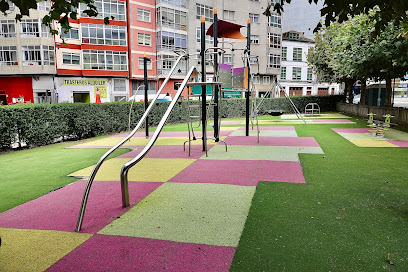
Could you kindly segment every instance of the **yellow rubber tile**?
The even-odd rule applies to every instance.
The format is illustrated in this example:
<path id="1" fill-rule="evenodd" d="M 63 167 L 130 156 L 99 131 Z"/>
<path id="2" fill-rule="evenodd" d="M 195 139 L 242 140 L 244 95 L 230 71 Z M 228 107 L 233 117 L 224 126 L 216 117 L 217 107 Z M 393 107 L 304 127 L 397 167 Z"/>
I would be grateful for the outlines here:
<path id="1" fill-rule="evenodd" d="M 74 233 L 57 231 L 41 230 L 17 229 L 8 229 L 0 228 L 1 243 L 0 250 L 0 271 L 4 272 L 27 271 L 33 272 L 38 271 L 43 271 L 52 265 L 88 239 L 92 236 L 92 234 Z"/>
<path id="2" fill-rule="evenodd" d="M 170 159 L 154 158 L 145 158 L 129 170 L 128 179 L 130 181 L 153 182 L 166 182 L 195 161 L 194 159 L 180 159 L 174 158 Z M 128 162 L 130 158 L 114 158 L 104 162 L 96 175 L 95 180 L 100 181 L 115 181 L 120 180 L 120 171 L 124 163 Z M 88 178 L 94 166 L 91 166 L 75 172 L 69 175 L 82 178 Z"/>
<path id="3" fill-rule="evenodd" d="M 88 142 L 83 144 L 75 145 L 75 147 L 87 146 L 87 147 L 91 146 L 100 147 L 98 146 L 108 147 L 112 147 L 119 143 L 124 138 L 120 137 L 110 137 L 106 138 Z M 184 141 L 186 141 L 188 137 L 159 137 L 155 143 L 155 145 L 183 145 Z M 146 146 L 150 139 L 151 138 L 147 139 L 144 137 L 133 137 L 128 141 L 123 144 L 122 147 L 131 146 Z M 201 142 L 197 141 L 191 143 L 194 145 L 201 145 Z M 208 144 L 213 144 L 212 140 L 208 140 Z M 225 136 L 219 138 L 222 140 L 227 137 Z"/>
<path id="4" fill-rule="evenodd" d="M 393 144 L 386 141 L 380 140 L 350 140 L 350 142 L 360 147 L 398 147 L 398 146 Z"/>

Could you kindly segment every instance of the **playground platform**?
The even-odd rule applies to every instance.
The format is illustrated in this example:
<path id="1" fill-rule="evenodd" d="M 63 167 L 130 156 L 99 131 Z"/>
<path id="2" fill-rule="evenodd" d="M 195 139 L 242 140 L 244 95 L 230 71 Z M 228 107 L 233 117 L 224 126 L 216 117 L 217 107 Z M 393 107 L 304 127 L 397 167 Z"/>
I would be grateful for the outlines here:
<path id="1" fill-rule="evenodd" d="M 0 271 L 221 271 L 228 271 L 242 232 L 258 181 L 297 183 L 306 183 L 298 154 L 325 154 L 314 137 L 298 137 L 294 126 L 287 123 L 297 124 L 296 120 L 284 119 L 285 126 L 264 125 L 260 127 L 260 143 L 256 135 L 244 136 L 241 121 L 224 125 L 220 138 L 228 143 L 228 153 L 223 144 L 209 141 L 208 158 L 201 149 L 201 141 L 195 141 L 190 158 L 182 147 L 187 135 L 187 131 L 163 132 L 156 144 L 141 162 L 129 171 L 130 207 L 122 208 L 119 175 L 121 166 L 141 150 L 147 142 L 143 134 L 136 134 L 124 147 L 131 148 L 130 152 L 106 161 L 98 173 L 90 193 L 87 209 L 81 231 L 74 232 L 83 192 L 92 166 L 68 174 L 81 179 L 78 181 L 0 214 L 0 230 L 2 242 L 0 249 Z M 69 148 L 106 148 L 119 141 L 125 134 L 120 134 L 74 146 Z M 346 119 L 324 119 L 324 124 L 354 123 Z"/>

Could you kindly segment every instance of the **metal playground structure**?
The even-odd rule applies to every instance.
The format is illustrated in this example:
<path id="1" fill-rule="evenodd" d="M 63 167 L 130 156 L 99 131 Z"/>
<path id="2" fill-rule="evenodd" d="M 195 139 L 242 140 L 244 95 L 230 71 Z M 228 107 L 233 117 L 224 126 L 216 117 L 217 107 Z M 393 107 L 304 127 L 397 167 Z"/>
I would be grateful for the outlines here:
<path id="1" fill-rule="evenodd" d="M 216 9 L 214 9 L 214 18 L 213 25 L 205 33 L 205 26 L 204 15 L 201 19 L 201 49 L 199 53 L 201 68 L 200 73 L 195 66 L 191 66 L 168 107 L 147 144 L 135 157 L 122 166 L 120 174 L 122 201 L 123 208 L 129 206 L 128 174 L 130 169 L 140 161 L 149 151 L 153 147 L 174 107 L 182 97 L 182 92 L 187 91 L 187 105 L 186 109 L 189 138 L 184 144 L 188 143 L 190 156 L 191 142 L 197 140 L 193 129 L 201 127 L 202 150 L 207 156 L 207 130 L 208 108 L 213 107 L 214 116 L 213 135 L 212 139 L 216 142 L 223 142 L 227 152 L 227 143 L 220 140 L 221 110 L 221 99 L 224 93 L 231 92 L 231 87 L 240 86 L 245 94 L 245 135 L 249 136 L 250 123 L 256 124 L 259 143 L 259 129 L 258 118 L 259 110 L 268 95 L 275 91 L 283 92 L 297 116 L 303 119 L 299 111 L 277 82 L 273 81 L 266 95 L 259 102 L 255 94 L 256 90 L 253 80 L 254 75 L 250 68 L 250 39 L 251 23 L 248 19 L 247 30 L 247 37 L 242 36 L 240 30 L 243 26 L 224 21 L 218 19 Z M 149 136 L 148 116 L 180 62 L 199 55 L 179 51 L 177 59 L 153 99 L 149 102 L 147 88 L 144 88 L 144 101 L 145 111 L 134 129 L 122 140 L 103 155 L 93 169 L 89 177 L 83 196 L 75 231 L 80 232 L 83 222 L 88 198 L 92 184 L 98 171 L 105 160 L 117 149 L 129 140 L 144 125 L 147 139 Z M 234 69 L 218 62 L 218 57 L 225 53 L 225 49 L 218 47 L 218 41 L 220 37 L 238 39 L 247 39 L 247 44 L 243 56 L 244 68 Z M 206 58 L 209 54 L 213 56 L 214 77 L 210 83 L 206 79 Z M 214 36 L 214 47 L 206 48 L 205 35 Z M 147 59 L 144 55 L 144 86 L 147 86 Z M 193 94 L 193 88 L 201 88 L 201 94 Z M 207 88 L 211 89 L 211 99 L 207 100 Z M 199 99 L 199 105 L 188 102 L 194 99 Z M 192 114 L 193 107 L 198 109 L 199 115 Z M 199 122 L 199 126 L 193 127 L 193 122 Z"/>

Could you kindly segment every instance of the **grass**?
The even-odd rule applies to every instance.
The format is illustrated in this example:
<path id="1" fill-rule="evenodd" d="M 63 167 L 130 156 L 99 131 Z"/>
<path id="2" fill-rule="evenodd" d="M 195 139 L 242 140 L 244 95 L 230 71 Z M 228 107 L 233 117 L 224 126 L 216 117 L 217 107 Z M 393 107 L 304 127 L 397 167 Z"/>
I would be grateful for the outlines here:
<path id="1" fill-rule="evenodd" d="M 357 147 L 331 130 L 332 125 L 295 125 L 298 135 L 305 137 L 315 137 L 324 151 L 325 155 L 300 154 L 300 158 L 307 184 L 299 184 L 259 182 L 241 239 L 231 267 L 231 271 L 408 271 L 408 237 L 406 233 L 408 226 L 407 185 L 408 169 L 407 165 L 408 153 L 406 148 L 365 148 Z M 365 122 L 354 119 L 360 127 L 367 127 Z M 335 127 L 354 127 L 349 125 L 335 125 Z M 388 253 L 393 264 L 389 264 Z"/>
<path id="2" fill-rule="evenodd" d="M 71 146 L 78 142 L 67 142 L 36 148 L 0 154 L 0 169 L 2 169 L 0 180 L 0 212 L 2 212 L 52 191 L 73 182 L 77 181 L 77 179 L 66 175 L 96 163 L 99 159 L 108 149 L 65 149 L 65 147 Z M 128 149 L 120 149 L 110 156 L 114 157 L 129 151 Z"/>

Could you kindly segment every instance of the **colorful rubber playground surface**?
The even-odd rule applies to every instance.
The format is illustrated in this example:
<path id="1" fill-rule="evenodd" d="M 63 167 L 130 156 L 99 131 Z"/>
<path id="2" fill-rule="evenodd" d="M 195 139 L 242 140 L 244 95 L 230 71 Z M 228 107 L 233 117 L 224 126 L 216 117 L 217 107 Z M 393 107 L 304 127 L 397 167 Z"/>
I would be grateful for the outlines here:
<path id="1" fill-rule="evenodd" d="M 279 120 L 260 120 L 261 128 L 259 144 L 255 131 L 250 131 L 250 136 L 246 138 L 242 121 L 226 121 L 222 123 L 221 137 L 228 145 L 227 153 L 222 143 L 209 142 L 208 158 L 202 150 L 201 141 L 193 141 L 191 157 L 182 147 L 189 134 L 185 131 L 163 131 L 158 140 L 146 157 L 129 171 L 129 187 L 131 207 L 121 208 L 120 180 L 119 175 L 122 165 L 141 151 L 148 140 L 141 131 L 123 146 L 132 150 L 124 154 L 106 161 L 96 176 L 90 195 L 81 232 L 74 232 L 83 192 L 93 166 L 68 174 L 81 180 L 4 212 L 0 216 L 0 229 L 2 241 L 0 260 L 0 271 L 225 271 L 230 269 L 236 249 L 240 241 L 258 182 L 302 184 L 306 183 L 299 154 L 314 154 L 324 158 L 325 152 L 314 137 L 299 137 L 294 125 L 301 125 L 298 120 L 283 119 Z M 358 145 L 355 136 L 360 133 L 359 137 L 371 137 L 364 129 L 351 127 L 356 124 L 343 115 L 332 115 L 325 118 L 309 118 L 307 123 L 331 125 L 334 131 L 358 146 L 369 146 L 368 142 Z M 74 144 L 68 148 L 102 148 L 111 147 L 125 137 L 124 133 L 80 144 Z M 397 147 L 407 147 L 407 133 L 394 131 L 394 140 L 362 139 L 374 141 L 372 147 L 379 147 L 378 141 Z M 334 128 L 339 124 L 352 126 L 347 128 Z"/>

